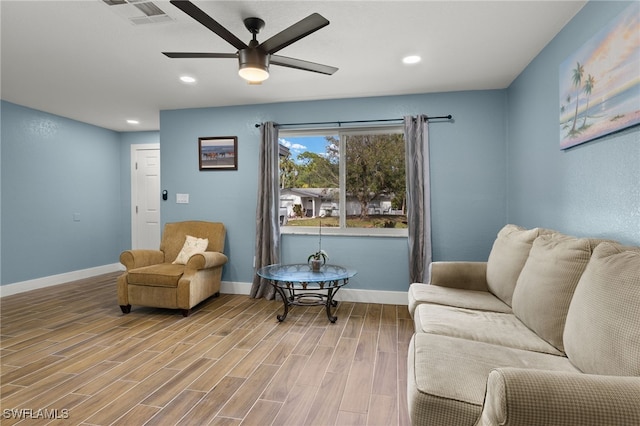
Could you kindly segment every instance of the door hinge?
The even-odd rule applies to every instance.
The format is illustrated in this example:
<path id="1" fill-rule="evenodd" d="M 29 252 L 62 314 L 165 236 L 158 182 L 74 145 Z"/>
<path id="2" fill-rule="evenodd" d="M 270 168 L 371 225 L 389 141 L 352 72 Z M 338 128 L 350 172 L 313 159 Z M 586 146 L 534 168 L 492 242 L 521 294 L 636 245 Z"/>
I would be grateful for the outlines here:
<path id="1" fill-rule="evenodd" d="M 137 215 L 138 213 L 138 206 L 136 206 L 135 211 Z"/>
<path id="2" fill-rule="evenodd" d="M 135 170 L 138 170 L 138 164 L 139 163 L 135 162 Z"/>

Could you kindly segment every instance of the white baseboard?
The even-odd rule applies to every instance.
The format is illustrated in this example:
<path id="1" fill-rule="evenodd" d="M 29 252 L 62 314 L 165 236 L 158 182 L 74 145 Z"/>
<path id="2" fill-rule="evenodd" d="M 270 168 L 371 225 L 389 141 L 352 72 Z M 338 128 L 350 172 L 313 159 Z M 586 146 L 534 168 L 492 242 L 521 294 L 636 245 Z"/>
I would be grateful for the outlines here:
<path id="1" fill-rule="evenodd" d="M 252 283 L 221 281 L 220 293 L 225 294 L 230 294 L 249 295 Z"/>
<path id="2" fill-rule="evenodd" d="M 0 297 L 3 297 L 28 291 L 52 286 L 100 275 L 124 270 L 124 266 L 119 263 L 106 265 L 49 276 L 30 280 L 0 286 Z"/>
<path id="3" fill-rule="evenodd" d="M 336 293 L 336 300 L 347 302 L 355 302 L 381 304 L 408 305 L 408 292 L 396 291 L 367 290 L 363 289 L 351 289 L 343 287 Z M 239 282 L 227 282 L 223 281 L 221 284 L 221 293 L 226 294 L 239 294 L 246 295 L 250 294 L 251 283 Z"/>
<path id="4" fill-rule="evenodd" d="M 6 285 L 0 286 L 0 297 L 8 296 L 28 291 L 61 284 L 81 279 L 91 278 L 90 277 L 124 270 L 123 264 L 117 263 L 108 265 L 60 274 Z M 383 304 L 408 305 L 408 297 L 406 291 L 391 291 L 356 289 L 350 289 L 343 286 L 336 295 L 337 301 Z M 246 295 L 250 294 L 251 283 L 222 281 L 220 291 L 224 294 L 235 294 Z"/>
<path id="5" fill-rule="evenodd" d="M 343 288 L 336 294 L 336 300 L 350 302 L 354 302 L 380 304 L 408 305 L 408 291 L 391 291 L 375 290 L 355 289 Z"/>

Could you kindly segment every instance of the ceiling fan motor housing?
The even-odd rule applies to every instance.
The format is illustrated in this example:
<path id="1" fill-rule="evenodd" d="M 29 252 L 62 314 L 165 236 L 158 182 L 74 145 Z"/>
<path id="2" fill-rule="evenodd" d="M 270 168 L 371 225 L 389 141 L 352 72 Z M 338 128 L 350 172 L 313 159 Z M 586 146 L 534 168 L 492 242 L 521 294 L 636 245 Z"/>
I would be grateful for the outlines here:
<path id="1" fill-rule="evenodd" d="M 241 69 L 246 67 L 263 69 L 268 72 L 269 66 L 269 55 L 257 48 L 248 47 L 248 48 L 239 50 L 238 52 L 239 64 Z"/>

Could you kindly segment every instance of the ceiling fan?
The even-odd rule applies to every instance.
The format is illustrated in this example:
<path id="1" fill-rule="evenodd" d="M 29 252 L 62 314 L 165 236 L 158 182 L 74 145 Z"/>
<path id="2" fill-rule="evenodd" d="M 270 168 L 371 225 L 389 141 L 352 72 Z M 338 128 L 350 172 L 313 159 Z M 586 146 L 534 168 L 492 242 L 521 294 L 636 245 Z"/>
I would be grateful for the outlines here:
<path id="1" fill-rule="evenodd" d="M 191 2 L 183 0 L 172 0 L 171 3 L 229 43 L 237 49 L 237 53 L 227 53 L 163 52 L 168 58 L 237 58 L 239 62 L 239 75 L 251 84 L 259 84 L 269 77 L 269 68 L 271 64 L 329 75 L 335 73 L 339 68 L 274 54 L 287 46 L 328 25 L 329 21 L 317 13 L 312 14 L 287 28 L 262 43 L 258 43 L 256 36 L 266 23 L 261 18 L 253 17 L 244 19 L 244 24 L 248 31 L 253 34 L 252 40 L 247 44 L 241 40 Z"/>

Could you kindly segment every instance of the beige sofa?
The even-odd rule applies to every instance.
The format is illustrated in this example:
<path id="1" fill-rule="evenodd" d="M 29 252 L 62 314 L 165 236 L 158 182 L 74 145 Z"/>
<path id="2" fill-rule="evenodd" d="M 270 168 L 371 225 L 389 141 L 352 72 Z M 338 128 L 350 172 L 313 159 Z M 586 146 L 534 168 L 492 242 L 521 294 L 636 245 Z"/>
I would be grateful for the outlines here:
<path id="1" fill-rule="evenodd" d="M 524 426 L 547 425 L 640 425 L 640 247 L 626 247 L 615 242 L 573 237 L 545 229 L 527 229 L 507 224 L 498 234 L 487 262 L 435 262 L 431 265 L 429 283 L 413 283 L 409 291 L 409 309 L 416 327 L 408 352 L 408 405 L 413 425 L 520 425 Z"/>

